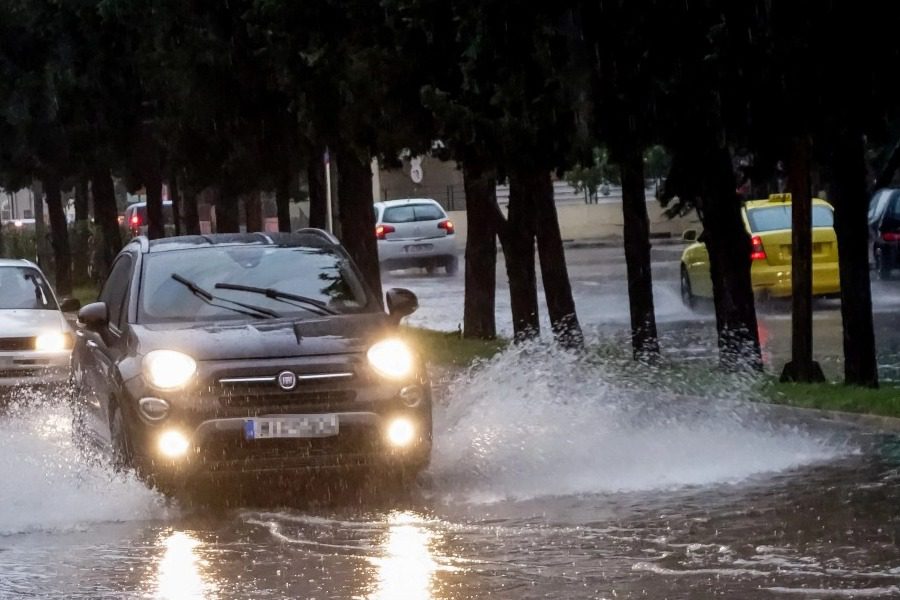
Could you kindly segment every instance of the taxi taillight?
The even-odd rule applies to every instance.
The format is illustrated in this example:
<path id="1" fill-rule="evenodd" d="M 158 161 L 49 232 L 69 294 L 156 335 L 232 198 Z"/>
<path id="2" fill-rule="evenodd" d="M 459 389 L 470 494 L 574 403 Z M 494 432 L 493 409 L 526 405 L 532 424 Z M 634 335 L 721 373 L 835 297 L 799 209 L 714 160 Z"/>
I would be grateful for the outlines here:
<path id="1" fill-rule="evenodd" d="M 767 256 L 761 240 L 760 236 L 752 236 L 751 241 L 751 260 L 766 260 Z"/>

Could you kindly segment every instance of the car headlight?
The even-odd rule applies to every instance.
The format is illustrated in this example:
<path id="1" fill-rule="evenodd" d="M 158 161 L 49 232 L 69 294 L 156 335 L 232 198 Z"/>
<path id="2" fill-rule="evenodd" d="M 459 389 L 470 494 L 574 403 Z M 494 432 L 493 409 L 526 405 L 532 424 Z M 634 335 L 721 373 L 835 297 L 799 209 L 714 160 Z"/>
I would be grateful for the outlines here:
<path id="1" fill-rule="evenodd" d="M 70 340 L 68 335 L 60 332 L 49 332 L 37 336 L 34 341 L 34 349 L 40 351 L 59 351 L 64 350 L 70 347 Z"/>
<path id="2" fill-rule="evenodd" d="M 371 366 L 382 375 L 391 379 L 402 379 L 409 376 L 413 370 L 414 362 L 413 353 L 405 343 L 397 339 L 388 339 L 375 344 L 367 351 L 367 357 Z"/>
<path id="3" fill-rule="evenodd" d="M 154 387 L 165 390 L 178 388 L 184 386 L 196 372 L 196 362 L 189 356 L 180 352 L 169 350 L 155 350 L 148 353 L 143 360 L 143 368 L 145 376 Z"/>

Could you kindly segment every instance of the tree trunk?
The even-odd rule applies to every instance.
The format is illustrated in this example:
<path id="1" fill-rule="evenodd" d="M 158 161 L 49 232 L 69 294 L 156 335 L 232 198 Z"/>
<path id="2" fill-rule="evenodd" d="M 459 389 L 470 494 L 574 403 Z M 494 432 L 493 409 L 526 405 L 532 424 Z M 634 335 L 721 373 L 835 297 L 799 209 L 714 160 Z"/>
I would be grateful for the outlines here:
<path id="1" fill-rule="evenodd" d="M 376 239 L 374 233 L 375 227 L 373 209 L 372 174 L 369 159 L 361 160 L 349 149 L 338 154 L 338 167 L 341 179 L 341 192 L 339 200 L 339 213 L 342 242 L 357 265 L 370 288 L 381 301 L 382 289 Z"/>
<path id="2" fill-rule="evenodd" d="M 622 203 L 624 227 L 624 247 L 627 271 L 633 357 L 640 361 L 652 361 L 658 359 L 660 351 L 656 326 L 652 282 L 651 259 L 651 247 L 649 237 L 649 221 L 646 205 L 643 157 L 639 147 L 633 146 L 626 149 L 619 164 L 622 183 Z"/>
<path id="3" fill-rule="evenodd" d="M 721 366 L 729 370 L 747 369 L 757 371 L 762 370 L 762 363 L 750 270 L 751 264 L 751 244 L 742 219 L 741 204 L 735 190 L 735 180 L 729 152 L 725 149 L 717 149 L 707 162 L 708 166 L 704 173 L 703 206 L 701 216 L 707 248 L 709 252 Z"/>
<path id="4" fill-rule="evenodd" d="M 582 348 L 584 344 L 583 334 L 578 320 L 567 269 L 565 256 L 556 209 L 551 175 L 549 171 L 537 171 L 530 178 L 532 187 L 536 238 L 545 298 L 552 329 L 554 336 L 561 345 L 568 348 Z"/>
<path id="5" fill-rule="evenodd" d="M 315 228 L 326 229 L 326 201 L 327 201 L 325 176 L 323 163 L 320 157 L 314 156 L 309 162 L 307 169 L 307 174 L 309 194 L 309 226 Z"/>
<path id="6" fill-rule="evenodd" d="M 791 144 L 788 176 L 792 210 L 792 251 L 791 255 L 792 301 L 792 359 L 783 369 L 781 380 L 807 383 L 824 381 L 824 376 L 818 364 L 813 359 L 812 280 L 812 207 L 810 183 L 810 143 L 807 137 L 793 139 Z"/>
<path id="7" fill-rule="evenodd" d="M 832 140 L 831 169 L 831 197 L 835 211 L 835 229 L 838 241 L 841 290 L 841 310 L 843 325 L 844 372 L 845 383 L 874 388 L 878 387 L 877 361 L 874 335 L 868 254 L 868 237 L 865 150 L 862 135 L 854 132 L 841 132 Z"/>
<path id="8" fill-rule="evenodd" d="M 529 177 L 521 173 L 511 173 L 509 181 L 509 194 L 508 217 L 505 229 L 505 249 L 507 273 L 509 284 L 514 336 L 517 341 L 537 337 L 540 331 L 535 270 L 535 207 Z"/>
<path id="9" fill-rule="evenodd" d="M 494 170 L 472 160 L 463 162 L 464 185 L 466 198 L 466 214 L 468 229 L 465 253 L 465 267 L 464 316 L 463 334 L 465 338 L 492 339 L 496 337 L 495 315 L 497 222 L 495 218 L 496 202 L 496 178 Z"/>
<path id="10" fill-rule="evenodd" d="M 224 189 L 214 187 L 212 195 L 215 208 L 216 228 L 216 233 L 236 233 L 240 231 L 239 207 L 238 198 Z"/>
<path id="11" fill-rule="evenodd" d="M 290 208 L 291 178 L 288 174 L 278 180 L 276 191 L 276 206 L 278 221 L 278 227 L 280 232 L 288 232 L 292 231 Z"/>
<path id="12" fill-rule="evenodd" d="M 54 176 L 49 176 L 44 179 L 45 198 L 48 210 L 48 218 L 50 225 L 51 245 L 53 249 L 54 259 L 55 286 L 57 294 L 61 296 L 69 296 L 72 292 L 71 257 L 65 213 L 63 207 L 59 179 Z"/>
<path id="13" fill-rule="evenodd" d="M 174 225 L 174 231 L 176 236 L 182 235 L 184 229 L 182 215 L 182 199 L 175 169 L 171 169 L 169 173 L 168 182 L 168 188 L 170 200 L 172 203 L 172 213 Z"/>
<path id="14" fill-rule="evenodd" d="M 200 235 L 201 233 L 198 205 L 199 192 L 192 186 L 181 186 L 185 188 L 181 196 L 181 210 L 183 222 L 183 233 L 187 235 Z"/>
<path id="15" fill-rule="evenodd" d="M 110 172 L 106 169 L 97 167 L 93 170 L 91 176 L 91 189 L 94 201 L 94 209 L 95 219 L 99 227 L 102 239 L 95 241 L 95 249 L 91 257 L 94 271 L 100 276 L 105 275 L 110 267 L 114 258 L 122 248 L 122 242 L 118 217 L 118 210 L 113 182 Z"/>
<path id="16" fill-rule="evenodd" d="M 75 221 L 72 232 L 72 254 L 73 258 L 72 265 L 72 275 L 74 283 L 83 284 L 88 280 L 88 263 L 90 259 L 89 246 L 90 229 L 89 216 L 89 201 L 88 180 L 84 178 L 78 178 L 75 189 Z"/>
<path id="17" fill-rule="evenodd" d="M 262 208 L 260 194 L 257 190 L 244 196 L 245 221 L 247 232 L 258 232 L 263 231 Z"/>
<path id="18" fill-rule="evenodd" d="M 42 180 L 34 179 L 32 183 L 32 191 L 34 195 L 34 211 L 36 243 L 36 263 L 43 269 L 48 269 L 51 260 L 50 256 L 51 252 L 48 248 L 48 237 L 46 225 L 44 218 L 44 188 Z"/>
<path id="19" fill-rule="evenodd" d="M 162 178 L 159 170 L 155 168 L 146 170 L 144 178 L 147 201 L 147 217 L 148 225 L 147 234 L 150 240 L 165 237 L 164 216 L 162 204 Z"/>

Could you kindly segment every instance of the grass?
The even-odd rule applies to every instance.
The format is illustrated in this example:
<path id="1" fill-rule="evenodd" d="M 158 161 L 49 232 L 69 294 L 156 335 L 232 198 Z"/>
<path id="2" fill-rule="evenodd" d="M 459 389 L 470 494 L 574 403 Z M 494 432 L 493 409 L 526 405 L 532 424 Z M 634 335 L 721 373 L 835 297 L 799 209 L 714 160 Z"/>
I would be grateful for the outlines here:
<path id="1" fill-rule="evenodd" d="M 893 383 L 883 384 L 879 389 L 873 389 L 849 386 L 838 383 L 799 384 L 792 383 L 768 382 L 760 387 L 764 399 L 774 403 L 800 407 L 879 415 L 893 417 L 900 417 L 900 386 Z"/>
<path id="2" fill-rule="evenodd" d="M 75 298 L 79 300 L 82 306 L 94 302 L 98 298 L 99 289 L 96 284 L 82 284 L 74 287 L 72 295 Z"/>
<path id="3" fill-rule="evenodd" d="M 466 339 L 462 338 L 458 332 L 446 332 L 414 327 L 402 327 L 402 335 L 434 364 L 462 368 L 467 366 L 477 359 L 484 359 L 489 358 L 505 348 L 508 343 L 505 339 L 488 340 Z"/>

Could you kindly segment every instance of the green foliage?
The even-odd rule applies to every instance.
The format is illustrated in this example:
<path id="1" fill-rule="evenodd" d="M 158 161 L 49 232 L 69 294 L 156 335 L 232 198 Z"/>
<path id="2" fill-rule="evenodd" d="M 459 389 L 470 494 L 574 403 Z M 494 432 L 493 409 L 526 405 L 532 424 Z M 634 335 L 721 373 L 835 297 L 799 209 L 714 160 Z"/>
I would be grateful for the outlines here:
<path id="1" fill-rule="evenodd" d="M 430 363 L 445 366 L 464 368 L 472 364 L 475 360 L 489 358 L 501 351 L 507 346 L 508 340 L 501 339 L 493 340 L 475 340 L 462 338 L 459 332 L 446 332 L 414 327 L 402 327 L 402 334 Z"/>
<path id="2" fill-rule="evenodd" d="M 894 417 L 900 417 L 900 387 L 890 384 L 874 389 L 845 385 L 837 383 L 804 384 L 790 383 L 779 383 L 773 381 L 762 386 L 761 391 L 766 399 L 775 403 L 800 407 L 879 415 Z"/>
<path id="3" fill-rule="evenodd" d="M 608 151 L 604 148 L 595 148 L 593 152 L 593 163 L 587 166 L 576 166 L 565 173 L 565 179 L 580 193 L 587 193 L 592 201 L 596 201 L 599 192 L 602 187 L 620 183 L 619 166 L 610 163 Z"/>
<path id="4" fill-rule="evenodd" d="M 34 230 L 22 230 L 10 227 L 4 227 L 2 232 L 0 232 L 0 257 L 7 258 L 22 258 L 34 261 L 36 256 L 36 236 Z"/>

